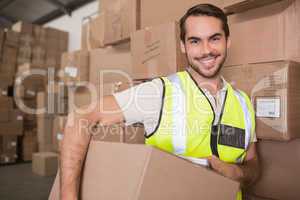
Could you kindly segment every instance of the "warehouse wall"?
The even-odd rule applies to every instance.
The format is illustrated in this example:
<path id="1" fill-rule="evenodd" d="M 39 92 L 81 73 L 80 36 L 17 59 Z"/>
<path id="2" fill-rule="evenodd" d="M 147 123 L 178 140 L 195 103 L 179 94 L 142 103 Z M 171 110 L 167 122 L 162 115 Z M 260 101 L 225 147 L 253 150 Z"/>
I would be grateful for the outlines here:
<path id="1" fill-rule="evenodd" d="M 81 29 L 82 19 L 85 17 L 97 12 L 98 8 L 98 1 L 96 1 L 88 4 L 84 6 L 73 12 L 71 17 L 70 17 L 66 15 L 52 21 L 44 25 L 47 27 L 51 27 L 63 30 L 69 32 L 69 51 L 78 50 L 80 49 L 81 37 Z"/>

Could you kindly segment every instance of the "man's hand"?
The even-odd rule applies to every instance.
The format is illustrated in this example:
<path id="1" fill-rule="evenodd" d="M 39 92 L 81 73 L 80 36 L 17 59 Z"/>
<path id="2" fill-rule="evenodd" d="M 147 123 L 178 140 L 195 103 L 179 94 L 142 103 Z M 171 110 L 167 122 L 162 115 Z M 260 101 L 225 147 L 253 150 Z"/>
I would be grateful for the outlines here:
<path id="1" fill-rule="evenodd" d="M 249 148 L 247 152 L 247 154 L 245 158 L 244 163 L 240 164 L 235 164 L 227 163 L 214 156 L 207 158 L 212 168 L 213 169 L 224 176 L 229 178 L 240 182 L 242 187 L 245 187 L 251 184 L 258 178 L 259 172 L 259 167 L 257 155 L 256 151 L 256 147 L 255 143 L 252 143 Z"/>

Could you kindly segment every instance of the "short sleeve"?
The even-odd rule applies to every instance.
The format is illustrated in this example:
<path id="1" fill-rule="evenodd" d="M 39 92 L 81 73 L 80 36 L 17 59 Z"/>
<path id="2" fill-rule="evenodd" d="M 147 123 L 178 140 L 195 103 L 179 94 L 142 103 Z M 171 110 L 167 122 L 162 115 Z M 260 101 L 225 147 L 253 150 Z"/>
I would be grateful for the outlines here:
<path id="1" fill-rule="evenodd" d="M 139 122 L 144 123 L 145 127 L 147 133 L 152 131 L 155 127 L 157 125 L 161 107 L 162 101 L 163 85 L 161 79 L 158 78 L 148 82 L 142 83 L 138 85 L 118 93 L 115 93 L 114 96 L 123 113 L 126 123 L 126 125 L 130 125 Z"/>

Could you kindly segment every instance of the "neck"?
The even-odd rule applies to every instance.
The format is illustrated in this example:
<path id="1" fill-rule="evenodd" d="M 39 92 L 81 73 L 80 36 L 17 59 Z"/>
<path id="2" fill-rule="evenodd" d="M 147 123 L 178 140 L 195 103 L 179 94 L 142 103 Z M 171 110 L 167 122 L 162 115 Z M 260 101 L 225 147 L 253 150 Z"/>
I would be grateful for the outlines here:
<path id="1" fill-rule="evenodd" d="M 204 76 L 200 75 L 197 71 L 196 72 L 193 68 L 189 67 L 188 70 L 193 78 L 196 82 L 199 87 L 203 89 L 207 89 L 211 94 L 216 94 L 218 90 L 219 90 L 223 87 L 223 83 L 220 75 L 219 74 L 214 77 L 210 78 L 202 77 Z"/>

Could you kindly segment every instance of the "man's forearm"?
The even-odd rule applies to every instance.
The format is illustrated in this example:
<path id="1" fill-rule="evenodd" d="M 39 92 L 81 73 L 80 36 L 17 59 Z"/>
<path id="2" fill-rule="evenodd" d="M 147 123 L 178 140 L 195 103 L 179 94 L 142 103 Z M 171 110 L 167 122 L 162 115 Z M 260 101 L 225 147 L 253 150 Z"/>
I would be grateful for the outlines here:
<path id="1" fill-rule="evenodd" d="M 66 200 L 73 200 L 78 199 L 78 194 L 80 179 L 81 171 L 87 151 L 90 139 L 90 135 L 86 127 L 82 126 L 83 118 L 77 118 L 72 119 L 73 116 L 69 116 L 68 122 L 65 130 L 63 142 L 61 152 L 60 166 L 61 188 L 61 199 Z"/>

